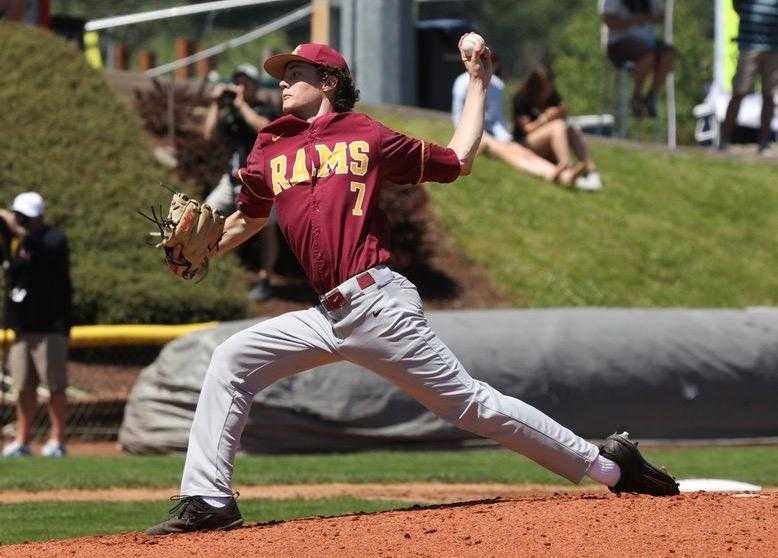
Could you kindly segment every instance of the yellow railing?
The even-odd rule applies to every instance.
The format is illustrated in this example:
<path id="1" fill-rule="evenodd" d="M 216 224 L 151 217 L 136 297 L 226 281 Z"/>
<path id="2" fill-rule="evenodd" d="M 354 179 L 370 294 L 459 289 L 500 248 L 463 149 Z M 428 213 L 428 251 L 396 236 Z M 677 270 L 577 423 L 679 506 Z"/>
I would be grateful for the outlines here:
<path id="1" fill-rule="evenodd" d="M 108 346 L 149 345 L 161 345 L 191 332 L 215 327 L 219 322 L 207 322 L 203 323 L 176 325 L 99 325 L 75 326 L 71 328 L 70 339 L 70 347 L 77 348 Z M 14 339 L 14 332 L 10 330 L 5 330 L 5 343 L 11 343 Z M 3 331 L 0 331 L 0 342 L 2 342 Z"/>

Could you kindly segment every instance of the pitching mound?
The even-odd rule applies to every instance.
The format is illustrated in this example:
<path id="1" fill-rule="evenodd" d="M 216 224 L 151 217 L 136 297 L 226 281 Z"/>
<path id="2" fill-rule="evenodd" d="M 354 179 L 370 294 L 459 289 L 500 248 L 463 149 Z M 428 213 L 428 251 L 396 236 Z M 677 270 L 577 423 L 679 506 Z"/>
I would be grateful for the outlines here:
<path id="1" fill-rule="evenodd" d="M 164 557 L 264 555 L 277 556 L 514 556 L 519 555 L 580 556 L 669 556 L 769 556 L 778 548 L 778 492 L 745 496 L 696 494 L 667 498 L 627 496 L 617 497 L 600 493 L 569 494 L 453 504 L 430 508 L 332 518 L 317 518 L 262 525 L 252 525 L 229 532 L 194 534 L 152 538 L 137 534 L 130 534 L 11 546 L 0 549 L 0 556 L 109 556 L 113 558 L 136 556 L 157 556 Z"/>

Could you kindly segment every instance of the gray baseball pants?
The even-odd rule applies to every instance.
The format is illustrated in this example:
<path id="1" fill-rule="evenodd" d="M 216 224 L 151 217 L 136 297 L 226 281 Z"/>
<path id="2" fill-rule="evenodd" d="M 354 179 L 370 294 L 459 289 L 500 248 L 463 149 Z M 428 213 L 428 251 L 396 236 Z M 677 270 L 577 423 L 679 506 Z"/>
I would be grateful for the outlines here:
<path id="1" fill-rule="evenodd" d="M 382 265 L 368 270 L 376 283 L 362 289 L 353 277 L 337 287 L 346 301 L 338 310 L 328 311 L 322 305 L 306 310 L 288 313 L 256 324 L 230 337 L 215 349 L 205 378 L 192 425 L 181 487 L 181 495 L 231 496 L 234 460 L 254 395 L 277 380 L 324 364 L 346 360 L 374 371 L 410 394 L 431 411 L 460 428 L 494 440 L 575 483 L 580 481 L 599 452 L 596 446 L 579 437 L 530 405 L 501 393 L 490 386 L 471 377 L 455 356 L 428 325 L 417 290 L 406 278 Z"/>

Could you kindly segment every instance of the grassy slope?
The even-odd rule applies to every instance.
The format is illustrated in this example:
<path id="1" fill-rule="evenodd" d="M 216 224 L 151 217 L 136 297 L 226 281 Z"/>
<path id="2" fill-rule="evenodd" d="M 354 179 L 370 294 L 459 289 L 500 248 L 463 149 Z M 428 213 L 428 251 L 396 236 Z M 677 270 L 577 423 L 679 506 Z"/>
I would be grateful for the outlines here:
<path id="1" fill-rule="evenodd" d="M 134 531 L 139 532 L 166 518 L 170 503 L 152 502 L 73 502 L 66 505 L 59 503 L 31 503 L 0 506 L 0 545 L 64 538 Z M 374 500 L 369 501 L 346 497 L 309 500 L 280 500 L 240 499 L 241 513 L 247 522 L 278 521 L 311 516 L 332 516 L 360 512 L 372 512 L 409 507 L 409 502 Z"/>
<path id="2" fill-rule="evenodd" d="M 453 185 L 433 185 L 429 188 L 438 215 L 464 252 L 484 266 L 515 306 L 526 306 L 741 307 L 751 305 L 774 305 L 778 300 L 778 257 L 773 238 L 778 222 L 778 167 L 772 164 L 705 156 L 697 152 L 673 153 L 593 141 L 593 151 L 604 177 L 606 189 L 594 195 L 566 191 L 518 173 L 498 161 L 481 157 L 472 175 Z M 368 111 L 395 128 L 445 144 L 452 131 L 447 121 L 427 119 L 382 109 Z"/>
<path id="3" fill-rule="evenodd" d="M 352 454 L 291 456 L 240 456 L 237 461 L 235 485 L 295 484 L 339 482 L 363 483 L 374 482 L 390 483 L 434 481 L 460 483 L 479 482 L 561 484 L 564 480 L 524 458 L 506 450 L 469 451 L 369 452 Z M 0 461 L 0 490 L 27 490 L 38 491 L 65 488 L 162 488 L 178 486 L 183 465 L 183 456 L 164 457 L 75 457 L 60 461 L 36 457 L 22 461 L 12 460 Z M 737 448 L 650 449 L 644 453 L 679 477 L 731 478 L 763 485 L 778 486 L 778 447 Z"/>
<path id="4" fill-rule="evenodd" d="M 143 135 L 138 117 L 109 89 L 101 75 L 87 66 L 82 56 L 68 44 L 37 27 L 0 23 L 0 141 L 0 204 L 5 207 L 19 191 L 38 189 L 47 200 L 49 220 L 66 230 L 70 236 L 75 290 L 75 317 L 79 323 L 183 322 L 241 316 L 244 304 L 237 268 L 228 261 L 218 264 L 205 282 L 196 285 L 177 280 L 163 268 L 161 251 L 144 246 L 144 238 L 152 226 L 137 215 L 134 210 L 168 202 L 169 194 L 159 186 L 168 181 L 168 172 L 155 162 Z"/>

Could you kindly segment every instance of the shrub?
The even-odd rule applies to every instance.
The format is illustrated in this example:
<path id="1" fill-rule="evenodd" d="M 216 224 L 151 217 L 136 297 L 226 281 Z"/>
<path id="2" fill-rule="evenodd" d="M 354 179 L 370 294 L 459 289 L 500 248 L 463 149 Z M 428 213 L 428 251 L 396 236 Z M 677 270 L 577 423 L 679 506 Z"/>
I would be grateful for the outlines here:
<path id="1" fill-rule="evenodd" d="M 46 200 L 48 220 L 66 231 L 70 240 L 75 298 L 74 317 L 75 323 L 132 323 L 155 322 L 179 323 L 211 319 L 231 319 L 244 315 L 244 293 L 235 266 L 229 261 L 216 262 L 208 277 L 199 284 L 183 283 L 165 271 L 160 251 L 144 246 L 144 235 L 151 227 L 134 212 L 151 204 L 166 205 L 170 196 L 159 184 L 172 182 L 167 172 L 155 162 L 143 135 L 139 118 L 109 89 L 100 73 L 88 67 L 81 55 L 71 45 L 39 28 L 2 22 L 0 32 L 3 55 L 0 59 L 0 161 L 1 203 L 8 204 L 16 193 L 27 190 L 39 190 Z"/>

